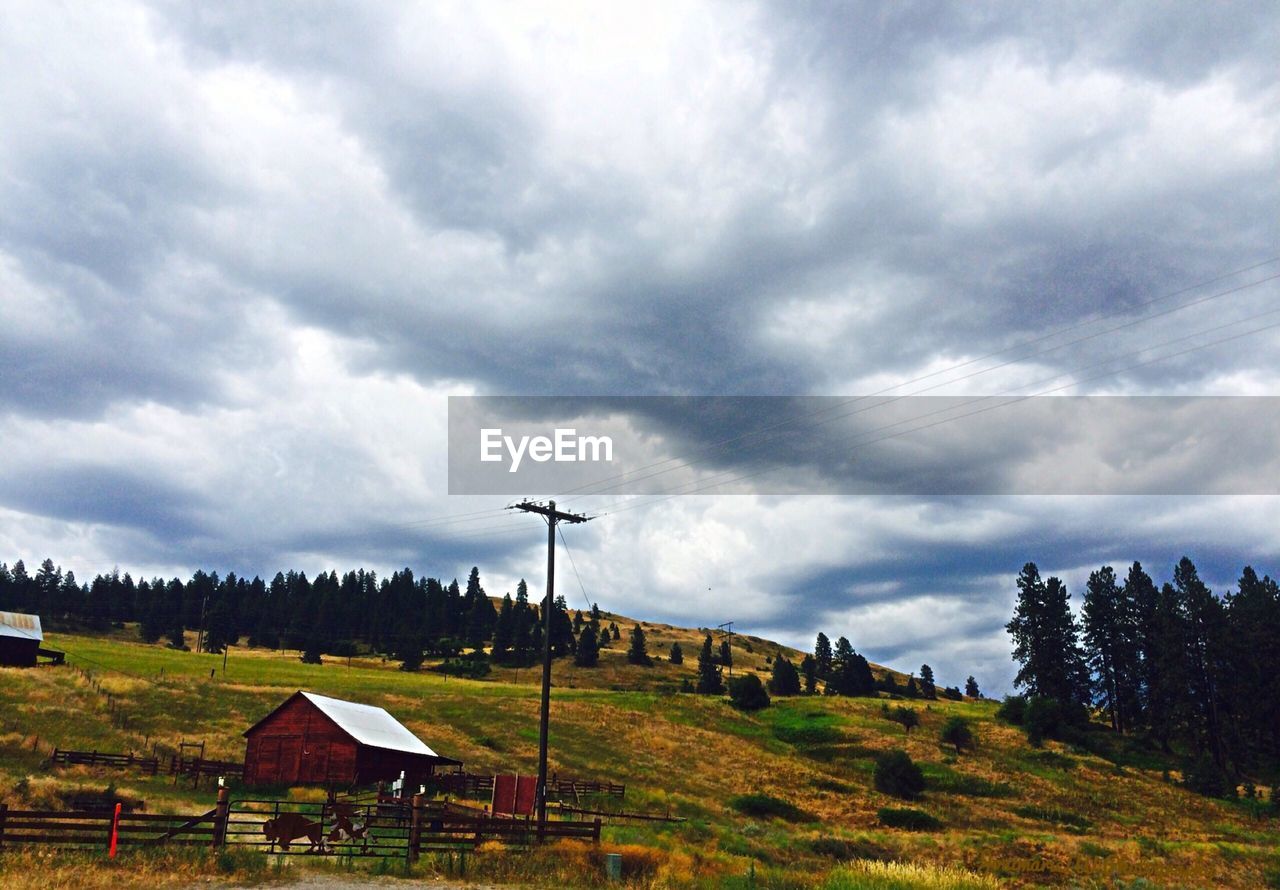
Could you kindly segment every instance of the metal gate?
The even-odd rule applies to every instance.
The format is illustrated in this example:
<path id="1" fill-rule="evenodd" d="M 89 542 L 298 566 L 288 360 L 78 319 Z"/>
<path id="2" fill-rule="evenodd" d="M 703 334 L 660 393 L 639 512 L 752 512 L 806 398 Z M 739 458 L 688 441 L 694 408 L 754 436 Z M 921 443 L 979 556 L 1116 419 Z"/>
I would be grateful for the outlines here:
<path id="1" fill-rule="evenodd" d="M 371 856 L 408 858 L 411 809 L 403 803 L 312 802 L 244 799 L 231 801 L 226 828 L 226 844 L 256 847 L 268 853 L 282 855 Z"/>

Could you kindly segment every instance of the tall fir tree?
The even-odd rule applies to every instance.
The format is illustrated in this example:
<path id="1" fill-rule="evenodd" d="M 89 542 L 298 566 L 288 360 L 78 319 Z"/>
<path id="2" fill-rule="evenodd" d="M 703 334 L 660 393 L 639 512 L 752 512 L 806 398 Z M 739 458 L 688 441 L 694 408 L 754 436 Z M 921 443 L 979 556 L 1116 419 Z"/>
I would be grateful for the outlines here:
<path id="1" fill-rule="evenodd" d="M 1006 627 L 1014 642 L 1013 657 L 1021 666 L 1014 680 L 1015 685 L 1025 689 L 1030 695 L 1050 698 L 1066 704 L 1082 704 L 1088 697 L 1088 671 L 1079 641 L 1078 625 L 1070 608 L 1069 593 L 1059 578 L 1052 577 L 1046 582 L 1042 581 L 1035 563 L 1027 563 L 1017 579 L 1018 597 L 1014 615 Z"/>
<path id="2" fill-rule="evenodd" d="M 627 653 L 628 662 L 635 665 L 646 666 L 651 666 L 653 662 L 647 650 L 646 634 L 639 624 L 635 624 L 630 634 L 630 641 Z"/>
<path id="3" fill-rule="evenodd" d="M 813 655 L 815 663 L 817 677 L 823 680 L 828 679 L 831 675 L 834 659 L 834 655 L 829 638 L 824 633 L 818 632 L 816 639 Z"/>
<path id="4" fill-rule="evenodd" d="M 716 661 L 713 649 L 713 641 L 709 632 L 705 637 L 698 659 L 698 678 L 695 690 L 698 694 L 719 695 L 724 694 L 724 686 L 720 669 Z"/>

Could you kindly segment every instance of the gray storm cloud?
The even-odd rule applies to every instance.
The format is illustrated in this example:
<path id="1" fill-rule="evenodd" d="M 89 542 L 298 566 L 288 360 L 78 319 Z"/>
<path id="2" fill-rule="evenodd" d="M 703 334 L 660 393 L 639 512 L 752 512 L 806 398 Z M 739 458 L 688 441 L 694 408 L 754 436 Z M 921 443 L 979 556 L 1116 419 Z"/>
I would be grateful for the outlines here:
<path id="1" fill-rule="evenodd" d="M 37 3 L 12 8 L 0 31 L 0 512 L 0 559 L 51 555 L 84 574 L 118 565 L 177 567 L 207 561 L 246 572 L 364 562 L 449 573 L 483 557 L 501 583 L 534 573 L 523 537 L 497 529 L 413 523 L 464 510 L 444 497 L 445 395 L 860 395 L 1106 314 L 1142 313 L 1145 302 L 1271 259 L 1278 251 L 1280 120 L 1274 62 L 1280 16 L 1270 3 L 1172 8 L 1157 4 L 1095 4 L 1056 9 L 1014 4 L 712 4 L 633 10 L 554 7 L 127 3 L 68 10 Z M 1170 558 L 1171 548 L 1197 545 L 1227 584 L 1244 561 L 1276 560 L 1271 502 L 1142 500 L 1142 522 L 1099 532 L 1097 504 L 864 499 L 814 501 L 794 521 L 827 547 L 779 554 L 737 543 L 776 522 L 732 508 L 738 532 L 718 521 L 714 499 L 617 513 L 618 531 L 590 532 L 580 559 L 614 603 L 700 624 L 711 601 L 671 612 L 671 567 L 654 566 L 654 540 L 666 523 L 737 558 L 718 569 L 753 605 L 752 619 L 801 640 L 825 621 L 864 620 L 866 585 L 885 601 L 866 637 L 888 655 L 926 646 L 897 602 L 1001 603 L 1021 562 L 1033 557 L 1074 572 L 1091 559 Z M 1276 309 L 1277 285 L 1265 283 L 1052 353 L 1012 352 L 1015 363 L 942 392 L 992 394 Z M 1274 329 L 1088 382 L 1081 394 L 1275 395 L 1278 342 Z M 898 521 L 904 509 L 930 522 L 957 511 L 972 533 L 939 542 Z M 1239 437 L 1217 429 L 1205 447 L 1267 449 L 1262 424 Z M 851 509 L 875 539 L 819 533 Z M 1115 442 L 1160 447 L 1159 422 Z M 1267 267 L 1223 279 L 1222 288 L 1261 280 Z"/>

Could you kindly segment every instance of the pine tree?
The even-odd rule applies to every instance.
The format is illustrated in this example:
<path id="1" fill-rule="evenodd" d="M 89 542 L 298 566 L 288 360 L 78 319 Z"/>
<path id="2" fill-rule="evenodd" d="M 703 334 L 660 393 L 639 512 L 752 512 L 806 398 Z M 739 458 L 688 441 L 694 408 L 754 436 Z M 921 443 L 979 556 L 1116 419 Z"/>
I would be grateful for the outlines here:
<path id="1" fill-rule="evenodd" d="M 673 642 L 670 649 L 669 656 L 670 663 L 677 665 L 683 664 L 683 653 L 679 642 Z"/>
<path id="2" fill-rule="evenodd" d="M 931 667 L 927 664 L 922 664 L 920 674 L 920 690 L 923 697 L 927 699 L 936 699 L 937 697 L 934 675 Z"/>
<path id="3" fill-rule="evenodd" d="M 494 628 L 492 652 L 494 661 L 500 663 L 504 662 L 510 658 L 515 634 L 515 605 L 509 593 L 504 596 Z"/>
<path id="4" fill-rule="evenodd" d="M 719 667 L 716 663 L 713 651 L 713 643 L 711 635 L 707 633 L 698 660 L 698 678 L 695 691 L 699 694 L 720 695 L 725 691 Z"/>
<path id="5" fill-rule="evenodd" d="M 787 658 L 780 656 L 773 661 L 771 678 L 768 685 L 769 692 L 777 696 L 791 696 L 798 695 L 801 690 L 800 678 L 795 668 Z"/>
<path id="6" fill-rule="evenodd" d="M 1082 609 L 1082 623 L 1085 647 L 1092 676 L 1093 702 L 1106 712 L 1114 729 L 1122 732 L 1130 728 L 1133 718 L 1128 706 L 1136 697 L 1132 688 L 1136 681 L 1137 656 L 1136 611 L 1124 588 L 1118 584 L 1113 569 L 1108 565 L 1090 574 Z"/>
<path id="7" fill-rule="evenodd" d="M 642 628 L 637 623 L 633 628 L 630 635 L 630 643 L 627 654 L 628 662 L 635 665 L 651 666 L 653 662 L 647 651 L 646 637 Z"/>
<path id="8" fill-rule="evenodd" d="M 804 692 L 811 695 L 816 692 L 818 676 L 817 669 L 817 663 L 812 655 L 806 654 L 800 665 L 800 671 L 804 678 Z"/>
<path id="9" fill-rule="evenodd" d="M 813 655 L 816 665 L 817 677 L 824 680 L 830 679 L 834 658 L 830 641 L 824 633 L 819 632 L 817 636 Z"/>
<path id="10" fill-rule="evenodd" d="M 1174 570 L 1174 585 L 1183 607 L 1185 617 L 1188 677 L 1191 685 L 1188 710 L 1197 747 L 1207 751 L 1217 767 L 1222 770 L 1228 765 L 1227 742 L 1223 724 L 1223 704 L 1220 690 L 1224 683 L 1224 677 L 1227 623 L 1223 604 L 1201 580 L 1192 561 L 1184 556 Z"/>
<path id="11" fill-rule="evenodd" d="M 733 663 L 733 655 L 729 640 L 726 639 L 721 641 L 719 648 L 718 660 L 719 664 L 725 667 L 732 667 Z"/>
<path id="12" fill-rule="evenodd" d="M 1014 659 L 1022 665 L 1014 680 L 1015 685 L 1026 689 L 1030 695 L 1050 698 L 1066 703 L 1081 703 L 1088 697 L 1088 671 L 1078 639 L 1078 627 L 1069 605 L 1069 595 L 1064 584 L 1056 576 L 1043 583 L 1035 563 L 1026 563 L 1018 579 L 1019 594 L 1014 616 L 1005 627 L 1014 640 Z"/>
<path id="13" fill-rule="evenodd" d="M 575 659 L 575 664 L 580 667 L 596 667 L 598 663 L 598 636 L 594 627 L 587 623 L 583 628 L 580 634 Z"/>
<path id="14" fill-rule="evenodd" d="M 874 694 L 875 682 L 868 663 L 865 658 L 855 652 L 847 638 L 841 636 L 833 649 L 833 663 L 831 675 L 827 682 L 828 693 L 850 696 Z"/>
<path id="15" fill-rule="evenodd" d="M 977 681 L 971 674 L 966 680 L 965 689 L 965 695 L 972 698 L 980 698 L 981 695 Z"/>

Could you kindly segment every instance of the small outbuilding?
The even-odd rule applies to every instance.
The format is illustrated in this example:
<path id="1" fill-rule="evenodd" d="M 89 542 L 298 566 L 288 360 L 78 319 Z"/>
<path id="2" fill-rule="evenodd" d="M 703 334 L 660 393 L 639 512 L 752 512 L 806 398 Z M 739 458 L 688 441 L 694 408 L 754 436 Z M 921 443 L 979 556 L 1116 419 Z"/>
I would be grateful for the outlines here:
<path id="1" fill-rule="evenodd" d="M 399 779 L 403 773 L 406 788 L 425 782 L 438 766 L 461 766 L 461 762 L 438 755 L 383 708 L 338 699 L 300 690 L 246 731 L 244 782 L 249 785 L 320 785 L 332 787 L 354 786 Z"/>
<path id="2" fill-rule="evenodd" d="M 39 616 L 19 613 L 0 612 L 0 666 L 11 666 L 28 667 L 36 665 L 38 655 L 42 654 L 53 655 L 48 650 L 41 650 L 43 635 Z"/>

